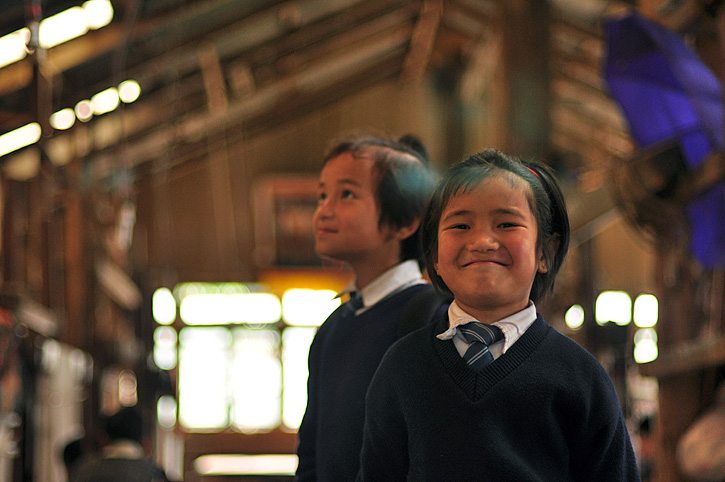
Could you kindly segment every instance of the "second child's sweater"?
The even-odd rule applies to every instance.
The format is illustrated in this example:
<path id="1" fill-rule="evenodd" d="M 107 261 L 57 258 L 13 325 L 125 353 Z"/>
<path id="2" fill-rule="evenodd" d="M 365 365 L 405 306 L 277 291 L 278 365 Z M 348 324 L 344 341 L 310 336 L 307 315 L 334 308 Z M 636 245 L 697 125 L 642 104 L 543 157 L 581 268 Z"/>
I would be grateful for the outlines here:
<path id="1" fill-rule="evenodd" d="M 298 434 L 299 441 L 298 452 L 300 463 L 297 473 L 297 480 L 332 481 L 336 482 L 354 480 L 358 469 L 363 427 L 365 394 L 375 371 L 386 350 L 399 338 L 401 321 L 410 311 L 409 302 L 422 299 L 424 295 L 435 296 L 434 288 L 427 284 L 417 284 L 385 298 L 358 315 L 353 315 L 345 304 L 338 308 L 321 326 L 310 348 L 307 410 Z M 430 319 L 420 319 L 416 328 L 424 325 Z"/>

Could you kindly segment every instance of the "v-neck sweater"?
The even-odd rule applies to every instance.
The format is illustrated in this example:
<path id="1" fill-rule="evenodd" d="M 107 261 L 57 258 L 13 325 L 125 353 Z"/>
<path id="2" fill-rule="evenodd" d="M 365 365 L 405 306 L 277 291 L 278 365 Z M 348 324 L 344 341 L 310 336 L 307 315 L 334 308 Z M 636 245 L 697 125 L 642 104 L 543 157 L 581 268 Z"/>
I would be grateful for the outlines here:
<path id="1" fill-rule="evenodd" d="M 430 284 L 416 284 L 393 293 L 359 314 L 355 314 L 344 304 L 331 314 L 318 331 L 310 347 L 309 360 L 308 399 L 306 411 L 298 433 L 299 442 L 297 452 L 299 459 L 296 480 L 301 481 L 335 482 L 354 480 L 358 467 L 363 428 L 366 391 L 380 361 L 388 348 L 400 338 L 400 325 L 409 310 L 409 304 L 422 301 L 424 297 L 436 297 L 434 289 Z M 427 319 L 412 320 L 411 331 L 431 321 Z"/>
<path id="2" fill-rule="evenodd" d="M 450 340 L 439 340 L 434 336 L 448 325 L 447 313 L 440 311 L 434 323 L 407 336 L 392 346 L 380 364 L 367 394 L 365 427 L 359 480 L 380 481 L 394 480 L 517 481 L 639 481 L 635 457 L 616 393 L 608 375 L 595 358 L 575 342 L 555 330 L 540 316 L 508 351 L 478 373 L 465 363 Z"/>

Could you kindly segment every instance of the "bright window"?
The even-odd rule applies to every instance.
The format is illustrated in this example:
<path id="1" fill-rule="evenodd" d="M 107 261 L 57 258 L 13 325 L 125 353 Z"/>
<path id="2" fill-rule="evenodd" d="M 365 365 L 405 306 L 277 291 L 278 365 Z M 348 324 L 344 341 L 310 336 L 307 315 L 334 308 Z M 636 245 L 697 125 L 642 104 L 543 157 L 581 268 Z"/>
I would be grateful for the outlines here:
<path id="1" fill-rule="evenodd" d="M 281 365 L 279 357 L 279 333 L 275 330 L 257 330 L 242 328 L 233 329 L 234 341 L 231 375 L 231 392 L 232 417 L 234 426 L 243 432 L 253 432 L 263 430 L 271 430 L 279 425 L 281 416 L 280 403 L 282 386 Z"/>
<path id="2" fill-rule="evenodd" d="M 340 303 L 333 290 L 292 289 L 279 300 L 274 294 L 261 291 L 259 286 L 236 283 L 186 283 L 173 289 L 175 304 L 170 302 L 171 291 L 163 288 L 157 291 L 152 308 L 157 316 L 157 326 L 154 336 L 154 359 L 158 367 L 165 370 L 176 370 L 178 378 L 178 420 L 189 431 L 222 431 L 231 428 L 244 433 L 267 432 L 281 427 L 294 430 L 300 425 L 307 404 L 307 360 L 310 346 L 319 325 Z"/>
<path id="3" fill-rule="evenodd" d="M 282 357 L 284 368 L 283 421 L 285 426 L 291 428 L 298 428 L 302 420 L 306 406 L 307 400 L 308 358 L 309 348 L 316 330 L 312 328 L 292 327 L 285 329 L 283 333 L 283 348 Z"/>
<path id="4" fill-rule="evenodd" d="M 211 430 L 225 428 L 229 425 L 227 384 L 228 376 L 230 347 L 232 339 L 229 330 L 225 328 L 187 328 L 181 330 L 179 340 L 179 362 L 178 385 L 180 407 L 179 412 L 180 421 L 184 427 L 191 429 Z"/>

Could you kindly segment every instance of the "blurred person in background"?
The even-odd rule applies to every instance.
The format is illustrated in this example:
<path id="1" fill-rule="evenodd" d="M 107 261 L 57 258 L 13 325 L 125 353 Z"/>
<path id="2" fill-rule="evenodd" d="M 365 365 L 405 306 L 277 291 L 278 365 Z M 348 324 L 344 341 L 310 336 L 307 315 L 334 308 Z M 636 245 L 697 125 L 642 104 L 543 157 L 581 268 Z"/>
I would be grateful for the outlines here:
<path id="1" fill-rule="evenodd" d="M 146 456 L 142 443 L 143 437 L 143 420 L 140 412 L 134 407 L 124 407 L 114 414 L 107 418 L 104 427 L 107 443 L 98 454 L 81 463 L 70 479 L 74 482 L 169 482 L 162 468 Z"/>

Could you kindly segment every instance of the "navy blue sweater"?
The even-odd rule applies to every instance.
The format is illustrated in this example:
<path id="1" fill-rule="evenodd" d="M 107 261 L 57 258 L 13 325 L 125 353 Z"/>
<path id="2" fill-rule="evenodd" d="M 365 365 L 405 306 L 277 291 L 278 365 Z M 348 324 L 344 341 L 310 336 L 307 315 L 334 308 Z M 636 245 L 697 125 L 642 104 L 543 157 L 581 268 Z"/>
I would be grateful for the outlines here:
<path id="1" fill-rule="evenodd" d="M 367 410 L 359 479 L 378 482 L 387 480 L 442 481 L 637 481 L 639 477 L 634 454 L 616 394 L 608 375 L 594 357 L 573 341 L 554 330 L 540 317 L 508 351 L 477 375 L 465 364 L 451 340 L 440 341 L 434 336 L 448 328 L 447 312 L 440 312 L 433 325 L 416 331 L 392 346 L 381 363 L 367 394 Z"/>
<path id="2" fill-rule="evenodd" d="M 382 300 L 358 316 L 351 314 L 344 304 L 334 312 L 319 329 L 310 348 L 307 409 L 299 431 L 297 480 L 332 481 L 336 482 L 353 480 L 358 470 L 363 427 L 365 394 L 374 373 L 385 352 L 400 336 L 401 321 L 409 312 L 409 304 L 415 296 L 414 303 L 421 296 L 435 296 L 433 287 L 424 283 L 409 287 Z M 412 329 L 418 328 L 429 320 L 421 319 Z"/>

